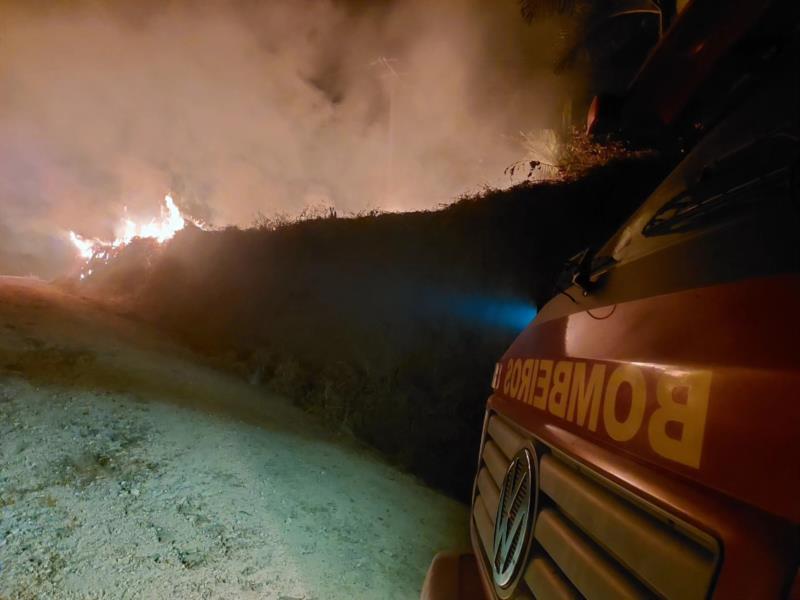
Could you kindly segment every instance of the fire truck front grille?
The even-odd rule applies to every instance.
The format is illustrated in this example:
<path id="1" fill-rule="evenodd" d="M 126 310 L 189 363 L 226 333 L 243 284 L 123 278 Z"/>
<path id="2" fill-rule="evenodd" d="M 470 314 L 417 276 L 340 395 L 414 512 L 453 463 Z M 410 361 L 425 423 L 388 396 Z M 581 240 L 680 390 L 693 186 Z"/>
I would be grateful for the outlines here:
<path id="1" fill-rule="evenodd" d="M 491 414 L 487 422 L 473 505 L 473 518 L 487 566 L 492 555 L 495 522 L 500 489 L 511 459 L 525 444 L 534 443 L 539 457 L 539 496 L 530 557 L 515 597 L 545 599 L 576 598 L 598 599 L 659 598 L 688 600 L 707 598 L 716 568 L 719 549 L 714 539 L 637 498 L 551 447 L 518 430 L 497 414 Z"/>

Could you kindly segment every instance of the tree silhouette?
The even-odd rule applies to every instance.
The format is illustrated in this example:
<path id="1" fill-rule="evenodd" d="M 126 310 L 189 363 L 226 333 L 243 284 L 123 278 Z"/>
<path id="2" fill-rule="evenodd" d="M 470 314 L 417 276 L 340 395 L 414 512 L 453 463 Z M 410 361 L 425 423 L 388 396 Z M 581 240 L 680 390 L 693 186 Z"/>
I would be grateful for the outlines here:
<path id="1" fill-rule="evenodd" d="M 558 15 L 568 15 L 574 13 L 579 3 L 586 3 L 579 0 L 519 0 L 521 13 L 523 17 L 526 21 L 531 22 L 537 19 L 549 16 Z"/>

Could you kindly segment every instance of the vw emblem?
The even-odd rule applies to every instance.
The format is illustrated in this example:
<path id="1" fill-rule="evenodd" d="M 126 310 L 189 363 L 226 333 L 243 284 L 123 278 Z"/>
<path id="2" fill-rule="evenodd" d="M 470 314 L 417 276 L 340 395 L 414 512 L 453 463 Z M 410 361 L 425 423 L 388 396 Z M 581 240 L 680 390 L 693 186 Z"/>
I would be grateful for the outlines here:
<path id="1" fill-rule="evenodd" d="M 535 454 L 532 448 L 524 448 L 517 453 L 508 468 L 500 492 L 494 532 L 492 559 L 493 578 L 498 594 L 504 598 L 510 596 L 526 562 L 530 544 L 531 532 L 536 513 L 536 498 L 538 494 L 538 483 Z"/>

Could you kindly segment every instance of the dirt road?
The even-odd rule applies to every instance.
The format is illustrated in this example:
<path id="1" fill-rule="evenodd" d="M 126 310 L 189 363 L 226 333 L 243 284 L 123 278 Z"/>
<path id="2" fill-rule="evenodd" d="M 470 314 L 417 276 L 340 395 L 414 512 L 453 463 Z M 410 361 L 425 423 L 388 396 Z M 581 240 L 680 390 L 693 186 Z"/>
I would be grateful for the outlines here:
<path id="1" fill-rule="evenodd" d="M 100 311 L 93 305 L 35 281 L 0 277 L 0 598 L 145 598 L 404 599 L 417 597 L 427 564 L 438 549 L 466 546 L 467 509 L 390 467 L 358 444 L 330 436 L 286 402 L 212 369 L 142 325 Z"/>

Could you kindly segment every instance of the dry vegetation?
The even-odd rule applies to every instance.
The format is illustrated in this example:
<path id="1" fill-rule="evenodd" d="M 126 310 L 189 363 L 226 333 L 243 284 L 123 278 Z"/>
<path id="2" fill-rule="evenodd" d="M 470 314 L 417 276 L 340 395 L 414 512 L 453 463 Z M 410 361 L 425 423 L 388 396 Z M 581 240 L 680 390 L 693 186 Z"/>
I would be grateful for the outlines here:
<path id="1" fill-rule="evenodd" d="M 574 127 L 571 131 L 540 130 L 533 132 L 522 133 L 523 146 L 526 151 L 526 158 L 509 165 L 505 170 L 511 181 L 523 181 L 528 182 L 545 181 L 568 182 L 582 178 L 610 163 L 640 160 L 652 160 L 655 152 L 646 149 L 632 150 L 625 143 L 610 137 L 601 141 Z"/>
<path id="2" fill-rule="evenodd" d="M 470 487 L 485 400 L 494 363 L 519 330 L 487 318 L 493 307 L 510 301 L 540 305 L 552 293 L 552 283 L 566 257 L 609 236 L 663 175 L 663 164 L 640 158 L 597 166 L 582 177 L 553 182 L 526 183 L 504 191 L 487 191 L 437 211 L 338 218 L 333 211 L 298 222 L 265 220 L 255 229 L 205 232 L 187 229 L 161 250 L 136 243 L 80 286 L 83 294 L 118 298 L 136 316 L 156 323 L 254 383 L 281 392 L 337 430 L 354 434 L 435 486 L 463 498 Z"/>

